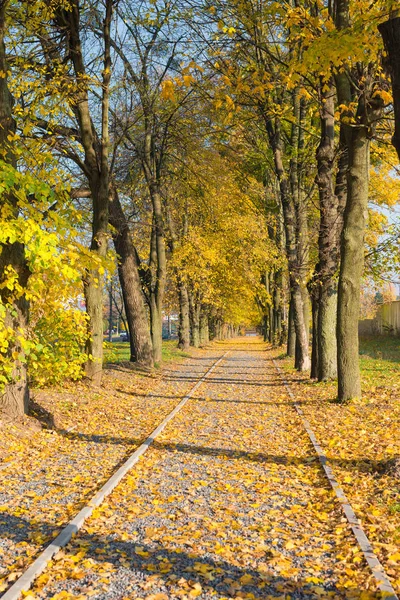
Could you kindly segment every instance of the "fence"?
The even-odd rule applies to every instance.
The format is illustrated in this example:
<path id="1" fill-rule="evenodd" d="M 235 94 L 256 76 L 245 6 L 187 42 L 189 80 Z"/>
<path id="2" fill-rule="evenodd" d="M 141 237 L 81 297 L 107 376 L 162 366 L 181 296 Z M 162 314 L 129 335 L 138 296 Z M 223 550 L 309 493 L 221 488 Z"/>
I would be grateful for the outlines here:
<path id="1" fill-rule="evenodd" d="M 361 336 L 366 335 L 383 335 L 387 334 L 400 336 L 400 300 L 379 305 L 376 317 L 373 319 L 366 319 L 359 322 L 359 333 Z"/>

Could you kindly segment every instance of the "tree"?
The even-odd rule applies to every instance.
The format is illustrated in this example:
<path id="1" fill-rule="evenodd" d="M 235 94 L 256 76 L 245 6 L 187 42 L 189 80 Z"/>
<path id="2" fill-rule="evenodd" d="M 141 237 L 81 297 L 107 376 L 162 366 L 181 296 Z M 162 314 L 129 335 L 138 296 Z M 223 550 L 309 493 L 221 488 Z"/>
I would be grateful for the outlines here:
<path id="1" fill-rule="evenodd" d="M 30 26 L 23 31 L 23 36 L 29 43 L 19 43 L 22 52 L 21 63 L 15 62 L 16 71 L 20 68 L 32 85 L 22 90 L 19 109 L 24 120 L 21 124 L 21 135 L 28 140 L 33 138 L 46 144 L 66 171 L 74 171 L 75 181 L 79 187 L 89 187 L 92 204 L 92 213 L 90 221 L 90 246 L 94 259 L 92 263 L 93 270 L 88 269 L 84 277 L 88 329 L 86 375 L 97 386 L 101 381 L 103 346 L 103 279 L 108 240 L 108 201 L 110 174 L 109 147 L 109 115 L 111 68 L 111 51 L 110 38 L 113 14 L 113 4 L 111 0 L 107 0 L 102 11 L 87 3 L 73 2 L 66 8 L 62 2 L 49 5 L 40 1 L 26 7 L 26 19 L 30 21 Z M 88 67 L 86 63 L 86 35 L 91 31 L 88 26 L 89 16 L 91 21 L 100 24 L 102 49 L 99 58 Z"/>
<path id="2" fill-rule="evenodd" d="M 127 127 L 122 126 L 121 134 L 135 162 L 139 164 L 146 184 L 152 212 L 148 267 L 144 281 L 147 290 L 154 361 L 158 364 L 161 360 L 162 326 L 162 312 L 167 273 L 166 234 L 167 225 L 166 221 L 163 182 L 166 170 L 165 166 L 175 129 L 181 117 L 181 112 L 187 111 L 191 94 L 190 83 L 193 78 L 188 72 L 191 68 L 179 66 L 179 62 L 185 59 L 183 43 L 184 39 L 183 21 L 180 29 L 176 26 L 180 18 L 180 2 L 145 2 L 138 7 L 129 3 L 121 4 L 118 12 L 123 18 L 124 27 L 111 43 L 122 64 L 125 84 L 134 97 L 133 107 Z M 175 90 L 180 88 L 184 93 L 175 94 Z"/>
<path id="3" fill-rule="evenodd" d="M 370 160 L 370 141 L 377 121 L 382 114 L 383 102 L 379 92 L 380 88 L 376 73 L 376 67 L 370 63 L 366 64 L 362 62 L 353 63 L 345 61 L 345 70 L 339 71 L 336 78 L 338 101 L 344 108 L 341 119 L 349 157 L 348 161 L 347 194 L 341 243 L 341 256 L 338 295 L 337 342 L 338 346 L 338 401 L 344 402 L 361 396 L 361 388 L 359 364 L 358 325 L 360 306 L 360 288 L 364 265 L 364 241 L 367 209 Z M 336 0 L 335 23 L 339 36 L 349 36 L 354 31 L 355 23 L 350 23 L 350 9 L 349 0 Z M 364 37 L 363 44 L 368 43 Z"/>
<path id="4" fill-rule="evenodd" d="M 0 292 L 3 326 L 11 331 L 11 336 L 2 349 L 14 362 L 13 368 L 6 379 L 4 390 L 1 395 L 0 406 L 2 411 L 13 417 L 20 416 L 28 412 L 29 404 L 29 394 L 27 378 L 27 369 L 24 342 L 29 316 L 29 303 L 27 295 L 27 286 L 30 274 L 25 255 L 24 245 L 21 241 L 10 237 L 1 244 L 0 265 L 0 275 L 1 279 Z M 7 62 L 5 40 L 7 29 L 7 2 L 3 1 L 0 5 L 0 143 L 1 160 L 9 167 L 2 175 L 13 179 L 13 170 L 18 166 L 14 149 L 16 124 L 12 114 L 12 106 L 13 100 L 7 83 L 9 68 Z M 2 212 L 17 220 L 19 215 L 18 197 L 11 184 L 9 189 L 3 190 L 1 197 Z"/>
<path id="5" fill-rule="evenodd" d="M 77 123 L 84 154 L 84 163 L 79 157 L 75 157 L 87 179 L 91 194 L 93 215 L 92 222 L 91 251 L 103 259 L 106 257 L 107 245 L 109 188 L 110 176 L 109 153 L 109 113 L 111 70 L 111 29 L 113 10 L 113 0 L 106 0 L 102 23 L 103 43 L 103 67 L 101 77 L 101 101 L 100 132 L 95 131 L 94 118 L 90 110 L 88 74 L 83 53 L 81 10 L 79 0 L 75 0 L 68 8 L 56 8 L 53 18 L 54 28 L 58 35 L 52 40 L 50 48 L 45 48 L 45 57 L 54 63 L 59 60 L 57 48 L 63 48 L 64 56 L 71 64 L 74 76 L 74 90 L 68 100 Z M 103 348 L 103 297 L 102 272 L 99 268 L 86 273 L 84 283 L 87 313 L 89 317 L 88 329 L 86 376 L 96 385 L 100 385 L 102 370 Z M 98 12 L 94 17 L 100 19 Z"/>
<path id="6" fill-rule="evenodd" d="M 400 20 L 399 9 L 392 9 L 389 20 L 381 23 L 378 27 L 383 39 L 388 58 L 387 63 L 391 77 L 393 94 L 393 101 L 395 121 L 395 128 L 392 140 L 393 144 L 396 149 L 400 161 Z"/>
<path id="7" fill-rule="evenodd" d="M 119 279 L 123 295 L 125 310 L 130 336 L 131 355 L 130 360 L 146 367 L 153 367 L 153 354 L 148 321 L 139 270 L 140 262 L 133 240 L 132 233 L 121 203 L 116 187 L 112 185 L 109 217 L 113 230 L 112 235 L 117 256 Z"/>
<path id="8" fill-rule="evenodd" d="M 288 265 L 292 311 L 297 344 L 296 366 L 301 371 L 308 370 L 310 365 L 308 335 L 309 327 L 308 294 L 306 284 L 309 257 L 307 223 L 307 198 L 304 173 L 306 99 L 303 95 L 301 80 L 292 85 L 286 67 L 291 54 L 286 44 L 285 11 L 273 3 L 269 4 L 233 2 L 228 5 L 221 5 L 214 17 L 218 27 L 218 39 L 224 34 L 224 46 L 220 44 L 214 66 L 231 94 L 225 102 L 231 105 L 231 114 L 235 109 L 232 94 L 239 105 L 253 106 L 264 129 L 272 153 L 274 173 L 278 186 L 284 224 L 286 254 Z M 210 53 L 215 56 L 213 48 Z"/>
<path id="9" fill-rule="evenodd" d="M 261 292 L 261 275 L 265 270 L 272 271 L 274 267 L 280 266 L 275 245 L 269 236 L 265 215 L 259 206 L 264 192 L 262 185 L 251 178 L 250 189 L 243 189 L 240 174 L 240 164 L 235 164 L 234 159 L 219 152 L 217 148 L 204 147 L 193 156 L 192 185 L 181 188 L 186 197 L 188 218 L 186 234 L 180 241 L 179 246 L 171 258 L 171 267 L 180 273 L 181 278 L 187 286 L 191 305 L 192 345 L 207 342 L 209 328 L 218 337 L 233 333 L 234 328 L 242 324 L 254 324 L 260 317 L 255 300 Z M 174 209 L 179 212 L 179 204 L 174 204 Z"/>

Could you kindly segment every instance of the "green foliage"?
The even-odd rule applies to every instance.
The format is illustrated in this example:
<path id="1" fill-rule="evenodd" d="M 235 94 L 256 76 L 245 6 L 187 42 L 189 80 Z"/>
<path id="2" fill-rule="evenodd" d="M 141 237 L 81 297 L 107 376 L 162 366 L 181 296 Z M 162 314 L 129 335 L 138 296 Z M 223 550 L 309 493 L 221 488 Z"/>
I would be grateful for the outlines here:
<path id="1" fill-rule="evenodd" d="M 105 350 L 104 355 L 104 363 L 118 363 L 130 361 L 130 346 L 128 342 L 105 342 L 104 346 Z M 162 358 L 163 362 L 167 362 L 191 356 L 177 347 L 177 342 L 172 340 L 162 342 Z"/>
<path id="2" fill-rule="evenodd" d="M 4 198 L 10 197 L 17 198 L 17 213 L 7 201 L 3 202 L 0 223 L 0 244 L 12 244 L 17 241 L 24 245 L 26 261 L 30 274 L 27 287 L 23 288 L 14 269 L 7 267 L 3 270 L 1 285 L 3 299 L 0 304 L 0 384 L 4 386 L 10 379 L 14 361 L 27 361 L 30 377 L 35 386 L 58 382 L 66 378 L 78 379 L 82 374 L 82 365 L 86 359 L 84 351 L 87 334 L 86 315 L 77 309 L 77 296 L 83 293 L 82 278 L 86 270 L 95 260 L 88 251 L 79 241 L 77 227 L 81 218 L 70 203 L 67 189 L 56 194 L 49 185 L 28 173 L 18 171 L 9 165 L 1 163 L 0 174 L 0 189 Z M 30 302 L 30 322 L 27 331 L 16 331 L 6 323 L 7 312 L 13 311 L 13 302 L 23 296 Z M 9 348 L 18 345 L 22 351 L 9 353 Z M 56 212 L 51 209 L 57 202 L 61 208 Z M 98 267 L 103 268 L 98 259 Z"/>

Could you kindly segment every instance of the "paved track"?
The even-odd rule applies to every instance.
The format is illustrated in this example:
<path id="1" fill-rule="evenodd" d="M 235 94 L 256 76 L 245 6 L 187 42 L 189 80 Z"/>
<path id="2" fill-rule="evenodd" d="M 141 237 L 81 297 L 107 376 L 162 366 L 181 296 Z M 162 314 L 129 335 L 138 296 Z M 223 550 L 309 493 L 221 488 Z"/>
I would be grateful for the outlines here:
<path id="1" fill-rule="evenodd" d="M 33 598 L 81 598 L 166 600 L 170 598 L 279 598 L 287 600 L 309 598 L 373 598 L 366 590 L 372 583 L 370 573 L 347 524 L 302 423 L 272 362 L 258 340 L 246 340 L 222 346 L 229 354 L 204 382 L 128 475 L 86 523 L 74 539 L 39 578 L 33 590 Z M 170 383 L 191 380 L 191 362 L 185 368 L 168 374 Z M 353 569 L 363 575 L 364 586 L 354 588 L 350 582 Z M 349 548 L 355 557 L 351 565 L 347 558 Z M 211 363 L 205 352 L 205 364 Z"/>

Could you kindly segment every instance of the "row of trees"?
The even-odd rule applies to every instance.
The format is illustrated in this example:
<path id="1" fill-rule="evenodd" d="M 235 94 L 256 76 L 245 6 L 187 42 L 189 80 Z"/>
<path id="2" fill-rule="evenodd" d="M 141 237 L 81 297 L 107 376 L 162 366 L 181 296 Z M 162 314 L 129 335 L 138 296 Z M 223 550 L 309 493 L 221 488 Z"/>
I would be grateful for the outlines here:
<path id="1" fill-rule="evenodd" d="M 149 368 L 160 362 L 163 306 L 170 295 L 180 311 L 179 343 L 182 348 L 205 341 L 210 324 L 215 333 L 262 318 L 266 335 L 275 344 L 286 342 L 299 370 L 311 369 L 311 375 L 321 380 L 338 376 L 340 401 L 360 395 L 357 326 L 372 155 L 374 203 L 394 203 L 399 189 L 390 172 L 396 161 L 386 142 L 391 135 L 391 85 L 382 66 L 383 44 L 376 25 L 386 15 L 391 18 L 382 26 L 397 99 L 399 74 L 396 53 L 399 21 L 386 0 L 369 5 L 363 0 L 338 0 L 324 4 L 239 0 L 92 1 L 0 0 L 0 36 L 1 262 L 1 357 L 2 409 L 13 415 L 28 411 L 28 377 L 41 383 L 40 368 L 45 362 L 63 377 L 78 377 L 84 363 L 86 376 L 96 385 L 101 383 L 103 348 L 103 282 L 116 261 L 130 336 L 131 360 Z M 75 300 L 84 288 L 87 316 L 75 311 Z M 370 217 L 370 230 L 378 236 L 383 220 Z M 309 299 L 312 306 L 312 356 L 309 352 Z"/>
<path id="2" fill-rule="evenodd" d="M 217 69 L 228 93 L 252 121 L 256 119 L 262 141 L 268 148 L 270 187 L 277 186 L 284 226 L 290 293 L 290 315 L 294 326 L 289 328 L 288 353 L 295 354 L 295 364 L 300 371 L 311 369 L 311 375 L 321 381 L 338 377 L 338 399 L 343 402 L 361 395 L 358 355 L 358 323 L 360 307 L 360 286 L 363 273 L 370 172 L 374 170 L 379 175 L 387 162 L 394 170 L 397 162 L 388 144 L 391 135 L 390 116 L 393 101 L 390 82 L 383 66 L 384 61 L 392 73 L 394 95 L 398 97 L 398 59 L 399 21 L 389 2 L 365 3 L 361 1 L 339 0 L 327 3 L 216 2 L 209 6 L 210 20 L 219 29 L 218 40 L 224 40 L 213 52 Z M 395 183 L 395 198 L 387 189 L 377 202 L 389 203 L 398 201 L 398 187 Z M 312 353 L 309 357 L 309 296 L 312 304 Z M 385 61 L 382 40 L 376 24 L 385 17 L 390 19 L 380 26 L 386 44 L 387 54 Z M 317 222 L 317 241 L 312 239 L 316 226 L 309 227 L 313 215 Z M 396 132 L 392 142 L 397 143 Z"/>

